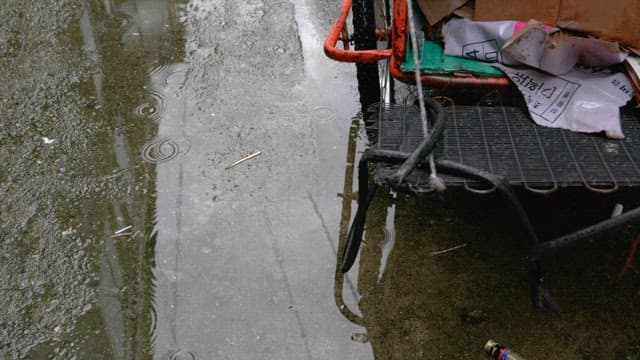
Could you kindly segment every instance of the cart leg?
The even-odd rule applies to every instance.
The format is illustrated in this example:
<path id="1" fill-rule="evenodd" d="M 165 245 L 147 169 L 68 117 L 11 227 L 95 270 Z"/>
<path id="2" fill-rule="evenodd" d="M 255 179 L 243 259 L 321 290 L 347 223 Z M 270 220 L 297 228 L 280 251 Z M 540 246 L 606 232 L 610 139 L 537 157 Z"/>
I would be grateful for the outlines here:
<path id="1" fill-rule="evenodd" d="M 517 215 L 526 233 L 529 250 L 527 263 L 528 267 L 531 300 L 535 309 L 542 309 L 544 306 L 554 313 L 559 314 L 560 312 L 559 307 L 550 294 L 543 286 L 544 277 L 544 273 L 540 257 L 540 243 L 532 224 L 522 204 L 510 184 L 504 178 L 493 182 L 501 193 L 513 212 Z"/>
<path id="2" fill-rule="evenodd" d="M 528 265 L 530 288 L 530 294 L 533 305 L 535 309 L 540 310 L 545 307 L 556 314 L 560 314 L 560 310 L 559 307 L 548 291 L 543 287 L 544 277 L 544 273 L 541 262 L 540 260 L 529 260 Z"/>

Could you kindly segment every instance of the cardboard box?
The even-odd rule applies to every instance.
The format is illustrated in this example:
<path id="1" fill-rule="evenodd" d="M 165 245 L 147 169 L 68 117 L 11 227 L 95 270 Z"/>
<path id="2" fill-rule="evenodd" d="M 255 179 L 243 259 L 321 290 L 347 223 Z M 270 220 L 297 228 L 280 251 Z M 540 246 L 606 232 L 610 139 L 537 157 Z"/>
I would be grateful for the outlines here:
<path id="1" fill-rule="evenodd" d="M 417 0 L 417 3 L 420 8 L 422 12 L 426 17 L 430 25 L 433 25 L 441 20 L 465 4 L 469 0 Z"/>
<path id="2" fill-rule="evenodd" d="M 475 21 L 488 21 L 511 20 L 527 21 L 534 19 L 545 24 L 551 25 L 555 25 L 558 15 L 561 0 L 476 0 L 475 7 Z"/>
<path id="3" fill-rule="evenodd" d="M 559 11 L 557 25 L 563 28 L 584 32 L 608 40 L 613 40 L 618 41 L 622 44 L 634 47 L 640 47 L 640 31 L 640 0 L 609 0 L 605 1 L 597 0 L 562 0 Z"/>
<path id="4" fill-rule="evenodd" d="M 640 49 L 640 0 L 609 0 L 605 1 L 599 0 L 476 0 L 475 20 L 480 21 L 513 20 L 527 21 L 533 19 L 551 25 L 557 25 L 562 28 L 579 31 L 605 39 L 617 41 L 624 45 Z"/>

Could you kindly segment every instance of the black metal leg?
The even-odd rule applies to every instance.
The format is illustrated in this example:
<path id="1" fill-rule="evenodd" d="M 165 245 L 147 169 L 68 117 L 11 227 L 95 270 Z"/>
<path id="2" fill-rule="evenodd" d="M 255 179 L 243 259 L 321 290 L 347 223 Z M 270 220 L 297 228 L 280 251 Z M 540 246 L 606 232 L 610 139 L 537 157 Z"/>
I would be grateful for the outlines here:
<path id="1" fill-rule="evenodd" d="M 540 252 L 543 254 L 552 253 L 562 248 L 593 237 L 600 234 L 631 224 L 637 224 L 640 220 L 640 207 L 629 210 L 618 216 L 604 220 L 600 222 L 563 236 L 550 241 L 547 241 L 540 245 Z"/>
<path id="2" fill-rule="evenodd" d="M 540 258 L 540 242 L 528 217 L 525 210 L 510 184 L 504 178 L 497 178 L 494 184 L 500 192 L 505 200 L 519 219 L 525 231 L 529 250 L 527 256 L 528 273 L 530 286 L 530 295 L 534 309 L 540 309 L 546 308 L 556 314 L 560 314 L 560 310 L 557 304 L 548 291 L 543 287 L 544 277 L 544 272 Z"/>
<path id="3" fill-rule="evenodd" d="M 541 244 L 527 215 L 525 210 L 510 184 L 504 178 L 467 166 L 453 162 L 446 161 L 442 161 L 437 164 L 445 169 L 453 172 L 460 173 L 465 176 L 489 182 L 496 188 L 512 211 L 518 218 L 526 233 L 529 251 L 527 257 L 531 299 L 534 308 L 539 309 L 545 307 L 557 314 L 560 312 L 559 307 L 553 299 L 548 291 L 543 288 L 544 274 L 540 258 L 541 248 Z"/>
<path id="4" fill-rule="evenodd" d="M 530 289 L 530 296 L 535 309 L 539 310 L 546 308 L 556 314 L 560 315 L 560 308 L 547 290 L 543 287 L 544 277 L 544 273 L 541 262 L 540 260 L 528 260 L 528 266 Z"/>

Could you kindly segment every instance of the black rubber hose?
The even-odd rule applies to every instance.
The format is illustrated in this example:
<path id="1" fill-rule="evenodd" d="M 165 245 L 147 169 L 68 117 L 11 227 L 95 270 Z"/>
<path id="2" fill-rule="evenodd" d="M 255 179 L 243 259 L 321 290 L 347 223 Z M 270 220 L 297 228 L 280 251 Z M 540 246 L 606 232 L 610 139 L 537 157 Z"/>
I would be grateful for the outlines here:
<path id="1" fill-rule="evenodd" d="M 438 142 L 441 138 L 445 127 L 445 117 L 444 110 L 441 104 L 430 98 L 425 98 L 426 109 L 429 117 L 434 120 L 434 124 L 428 137 L 422 141 L 422 142 L 403 163 L 390 180 L 393 186 L 398 187 L 417 165 L 425 159 L 428 154 L 432 152 Z"/>

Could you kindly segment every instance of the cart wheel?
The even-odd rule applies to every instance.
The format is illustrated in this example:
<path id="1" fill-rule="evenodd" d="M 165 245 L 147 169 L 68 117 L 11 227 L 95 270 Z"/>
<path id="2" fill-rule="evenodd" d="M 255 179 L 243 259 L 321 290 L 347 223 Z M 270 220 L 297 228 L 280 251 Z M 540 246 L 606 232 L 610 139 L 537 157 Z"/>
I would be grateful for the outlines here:
<path id="1" fill-rule="evenodd" d="M 353 37 L 355 50 L 368 50 L 377 48 L 377 43 L 375 34 L 376 28 L 375 3 L 380 0 L 354 0 L 352 4 L 353 22 Z M 360 102 L 364 113 L 371 104 L 380 100 L 380 84 L 377 63 L 356 63 L 357 72 L 358 88 L 360 95 Z"/>

